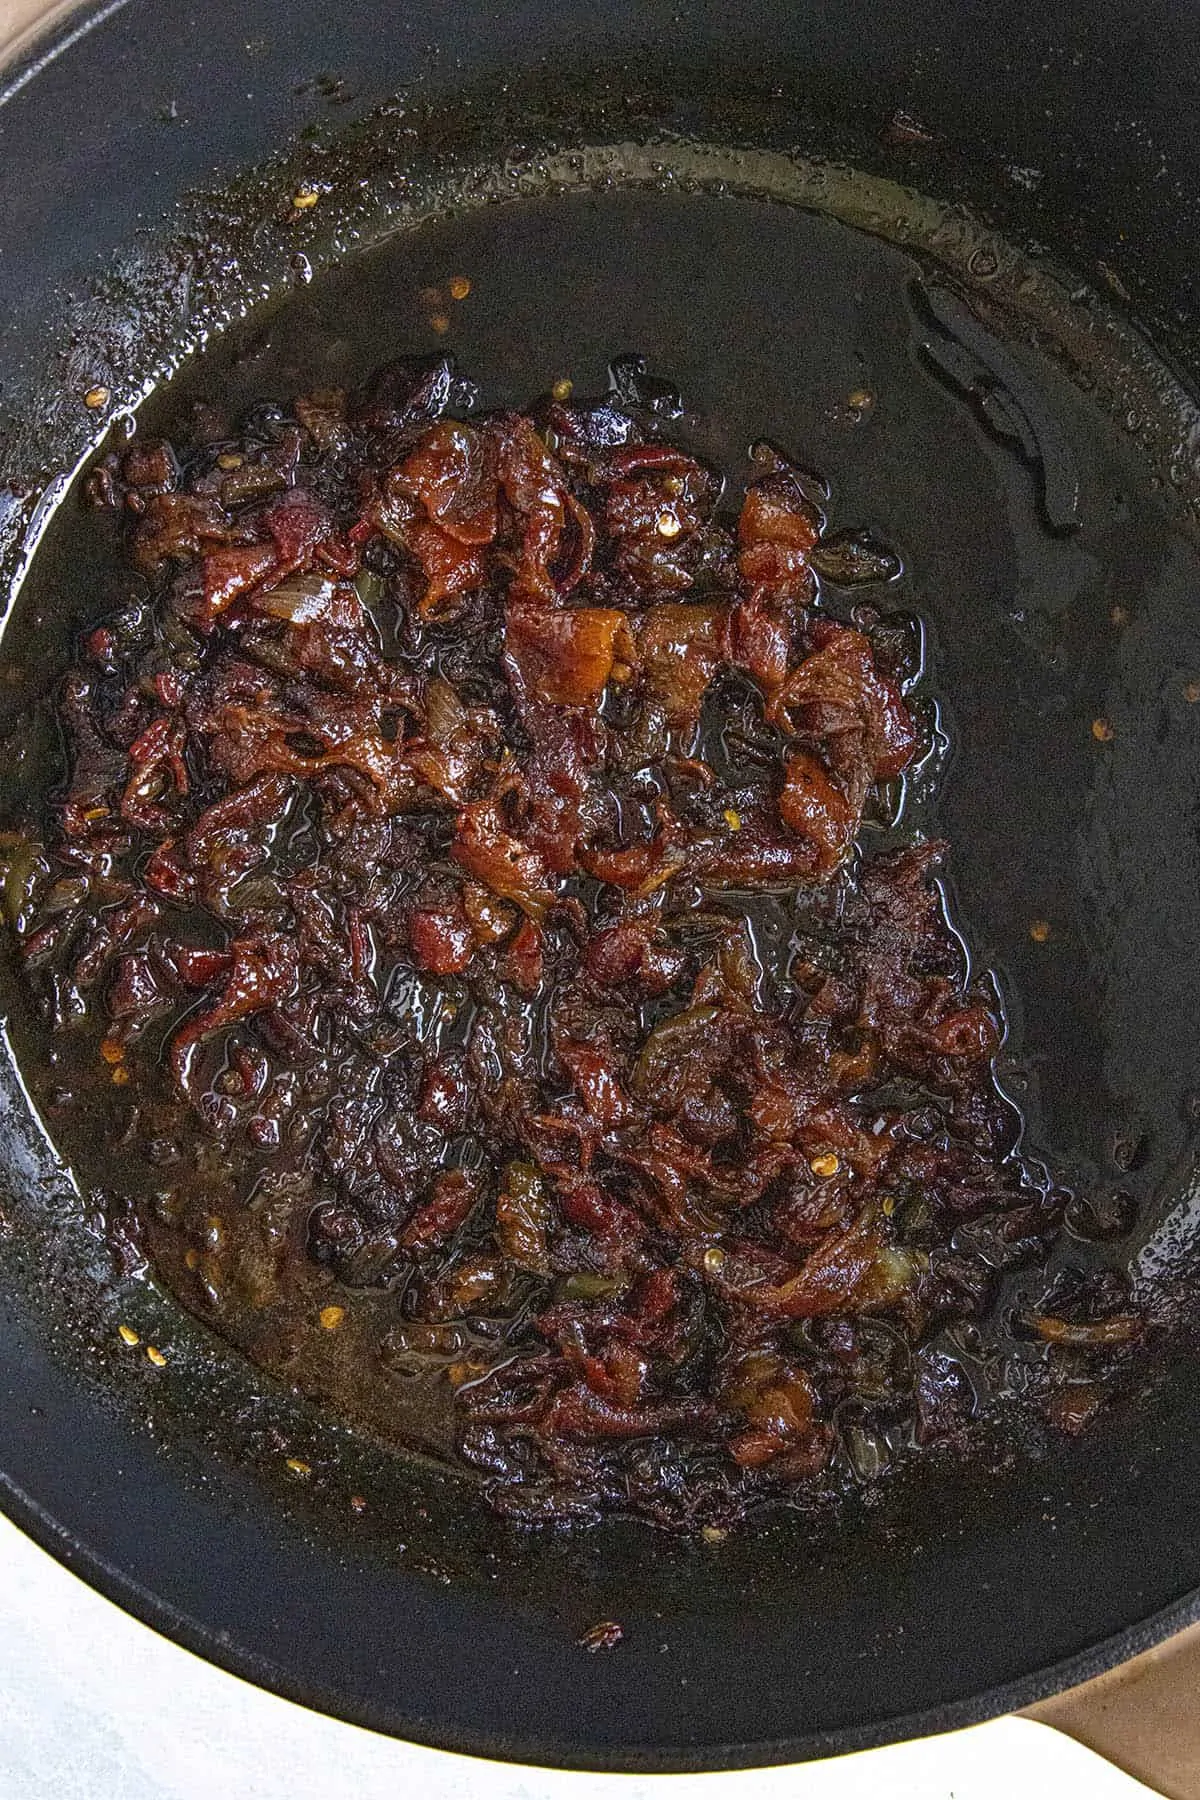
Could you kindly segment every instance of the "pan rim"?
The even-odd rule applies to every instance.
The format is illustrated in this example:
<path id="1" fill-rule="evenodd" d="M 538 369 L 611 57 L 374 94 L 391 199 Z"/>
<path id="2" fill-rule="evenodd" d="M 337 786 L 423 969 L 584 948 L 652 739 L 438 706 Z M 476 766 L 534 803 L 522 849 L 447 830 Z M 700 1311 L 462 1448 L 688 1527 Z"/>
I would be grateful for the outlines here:
<path id="1" fill-rule="evenodd" d="M 271 1660 L 240 1648 L 221 1632 L 155 1596 L 132 1577 L 72 1536 L 32 1497 L 0 1471 L 0 1512 L 60 1565 L 121 1610 L 194 1656 L 282 1699 L 362 1729 L 427 1748 L 484 1761 L 578 1773 L 663 1775 L 733 1772 L 827 1760 L 923 1738 L 943 1735 L 1015 1713 L 1104 1674 L 1200 1620 L 1200 1588 L 1188 1590 L 1176 1600 L 1092 1645 L 996 1686 L 929 1707 L 864 1724 L 820 1730 L 780 1739 L 710 1745 L 628 1744 L 601 1751 L 574 1751 L 561 1744 L 519 1734 L 504 1738 L 460 1726 L 431 1727 L 427 1721 L 329 1690 L 306 1692 L 305 1683 Z"/>
<path id="2" fill-rule="evenodd" d="M 0 43 L 0 109 L 47 66 L 108 18 L 123 10 L 129 0 L 51 0 L 51 4 L 24 26 L 6 43 Z"/>

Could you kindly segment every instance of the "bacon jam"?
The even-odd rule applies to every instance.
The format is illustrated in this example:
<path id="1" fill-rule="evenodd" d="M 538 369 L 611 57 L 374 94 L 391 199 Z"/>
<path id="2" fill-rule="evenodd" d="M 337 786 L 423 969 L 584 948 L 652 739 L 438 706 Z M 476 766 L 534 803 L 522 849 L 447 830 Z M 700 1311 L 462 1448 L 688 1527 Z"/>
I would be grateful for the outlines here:
<path id="1" fill-rule="evenodd" d="M 1002 1029 L 992 989 L 971 978 L 934 874 L 944 847 L 902 829 L 905 779 L 931 752 L 913 626 L 877 607 L 896 563 L 863 536 L 827 533 L 820 482 L 764 445 L 740 494 L 665 435 L 670 408 L 624 364 L 607 398 L 483 415 L 443 360 L 388 365 L 360 392 L 320 391 L 231 425 L 206 408 L 186 445 L 137 440 L 96 467 L 89 495 L 122 519 L 131 599 L 85 635 L 61 698 L 69 775 L 39 841 L 25 845 L 15 912 L 24 962 L 63 1041 L 86 1043 L 96 1084 L 110 1084 L 111 1144 L 153 1173 L 121 1228 L 188 1303 L 268 1365 L 396 1437 L 432 1443 L 481 1473 L 494 1506 L 528 1522 L 628 1511 L 674 1527 L 722 1528 L 760 1500 L 804 1494 L 851 1468 L 870 1475 L 897 1435 L 923 1443 L 963 1431 L 977 1396 L 945 1333 L 986 1313 L 1001 1269 L 1044 1253 L 1059 1230 L 1063 1198 L 1018 1154 L 1019 1122 L 993 1072 Z M 406 1412 L 405 1383 L 429 1415 L 420 1431 Z"/>

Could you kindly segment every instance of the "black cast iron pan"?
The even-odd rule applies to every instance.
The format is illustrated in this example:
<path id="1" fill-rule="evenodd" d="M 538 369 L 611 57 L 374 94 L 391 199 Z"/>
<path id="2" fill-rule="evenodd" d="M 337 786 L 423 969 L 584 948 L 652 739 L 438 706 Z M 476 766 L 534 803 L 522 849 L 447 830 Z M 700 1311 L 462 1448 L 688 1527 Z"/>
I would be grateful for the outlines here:
<path id="1" fill-rule="evenodd" d="M 1138 1219 L 1118 1248 L 1157 1300 L 1157 1348 L 1136 1389 L 1084 1435 L 993 1442 L 986 1457 L 929 1461 L 839 1517 L 778 1516 L 717 1547 L 674 1542 L 627 1523 L 555 1538 L 498 1524 L 452 1476 L 391 1457 L 251 1371 L 162 1294 L 114 1278 L 88 1196 L 74 1191 L 9 1057 L 0 1066 L 0 1494 L 11 1517 L 117 1602 L 207 1657 L 309 1705 L 431 1745 L 570 1767 L 682 1770 L 764 1764 L 878 1744 L 1016 1707 L 1137 1651 L 1200 1612 L 1200 1454 L 1187 1300 L 1193 1268 L 1193 1094 L 1199 1089 L 1200 714 L 1185 694 L 1200 668 L 1197 445 L 1188 387 L 1200 379 L 1200 321 L 1194 271 L 1200 164 L 1194 128 L 1200 19 L 1185 5 L 895 5 L 709 4 L 317 5 L 314 0 L 131 0 L 78 11 L 0 77 L 0 543 L 13 591 L 43 531 L 2 650 L 26 664 L 60 627 L 73 539 L 50 515 L 98 428 L 78 396 L 100 381 L 128 408 L 232 321 L 205 374 L 248 396 L 288 386 L 322 353 L 344 373 L 423 342 L 412 298 L 431 270 L 470 258 L 478 301 L 454 348 L 497 398 L 525 399 L 565 362 L 590 375 L 614 352 L 637 348 L 683 386 L 700 444 L 726 459 L 766 428 L 830 473 L 848 512 L 901 544 L 953 753 L 941 807 L 958 907 L 975 952 L 999 973 L 1011 1023 L 1010 1062 L 1037 1148 L 1085 1192 L 1130 1191 Z M 171 1348 L 166 1372 L 124 1356 L 114 1327 L 133 1310 L 144 1335 Z M 838 397 L 865 385 L 879 397 L 868 436 L 850 423 Z M 602 1618 L 623 1624 L 618 1650 L 588 1657 L 575 1640 Z M 304 179 L 323 196 L 298 222 L 287 199 Z M 1057 922 L 1042 955 L 1027 930 L 1042 915 Z M 1088 724 L 1102 715 L 1115 729 L 1101 756 Z M 8 1038 L 21 1048 L 20 994 L 12 989 Z"/>

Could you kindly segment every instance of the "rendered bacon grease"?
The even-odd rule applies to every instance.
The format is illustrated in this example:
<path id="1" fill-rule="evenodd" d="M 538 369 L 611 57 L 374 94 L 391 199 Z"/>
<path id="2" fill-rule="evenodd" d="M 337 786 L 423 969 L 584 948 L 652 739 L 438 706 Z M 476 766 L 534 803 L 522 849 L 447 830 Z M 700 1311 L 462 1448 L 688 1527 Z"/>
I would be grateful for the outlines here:
<path id="1" fill-rule="evenodd" d="M 672 442 L 646 393 L 463 418 L 465 394 L 447 361 L 389 365 L 360 393 L 318 392 L 233 427 L 209 412 L 186 447 L 137 441 L 92 474 L 92 500 L 121 511 L 136 592 L 124 610 L 88 632 L 63 694 L 70 781 L 22 875 L 26 966 L 62 1027 L 94 1035 L 123 1136 L 159 1172 L 151 1234 L 191 1233 L 186 1298 L 220 1328 L 225 1308 L 272 1317 L 283 1374 L 301 1342 L 372 1365 L 357 1376 L 377 1396 L 419 1375 L 441 1403 L 455 1454 L 483 1474 L 492 1503 L 519 1519 L 589 1518 L 611 1508 L 713 1532 L 759 1500 L 878 1470 L 897 1434 L 922 1443 L 959 1432 L 977 1398 L 944 1333 L 987 1311 L 1001 1269 L 1042 1255 L 1058 1232 L 1064 1197 L 1018 1155 L 1019 1119 L 993 1077 L 1001 1029 L 988 987 L 970 982 L 933 876 L 943 849 L 894 829 L 904 776 L 930 748 L 905 691 L 916 673 L 913 631 L 874 610 L 896 565 L 862 535 L 825 536 L 819 485 L 763 446 L 735 488 Z M 1038 1323 L 1044 1341 L 1113 1343 L 1138 1327 L 1117 1302 L 1077 1294 L 1065 1320 Z M 219 1219 L 203 1213 L 204 1169 L 223 1194 Z"/>

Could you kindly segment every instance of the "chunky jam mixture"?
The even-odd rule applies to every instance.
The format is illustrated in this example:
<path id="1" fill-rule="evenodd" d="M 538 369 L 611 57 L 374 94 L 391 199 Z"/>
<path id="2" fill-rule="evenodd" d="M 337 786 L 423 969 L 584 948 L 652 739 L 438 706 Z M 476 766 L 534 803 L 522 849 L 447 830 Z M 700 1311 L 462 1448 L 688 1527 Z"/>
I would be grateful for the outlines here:
<path id="1" fill-rule="evenodd" d="M 905 778 L 926 754 L 912 627 L 878 611 L 896 563 L 861 534 L 825 535 L 819 481 L 764 445 L 736 490 L 668 438 L 661 395 L 625 365 L 606 399 L 470 417 L 469 394 L 442 361 L 388 365 L 359 393 L 316 392 L 233 425 L 205 408 L 187 445 L 136 441 L 92 473 L 91 500 L 119 511 L 131 566 L 128 605 L 86 634 L 61 700 L 70 774 L 40 837 L 9 848 L 23 958 L 64 1043 L 78 1039 L 111 1097 L 112 1143 L 154 1175 L 120 1227 L 191 1304 L 272 1368 L 481 1470 L 494 1505 L 522 1519 L 590 1517 L 609 1507 L 711 1529 L 848 1465 L 872 1474 L 891 1433 L 924 1442 L 961 1431 L 977 1397 L 943 1332 L 987 1310 L 999 1269 L 1044 1252 L 1058 1231 L 1063 1198 L 1017 1155 L 1018 1119 L 993 1077 L 1001 1029 L 990 989 L 971 981 L 933 876 L 944 847 L 898 831 Z M 1086 1302 L 1038 1327 L 1114 1344 L 1137 1329 L 1128 1313 Z"/>

